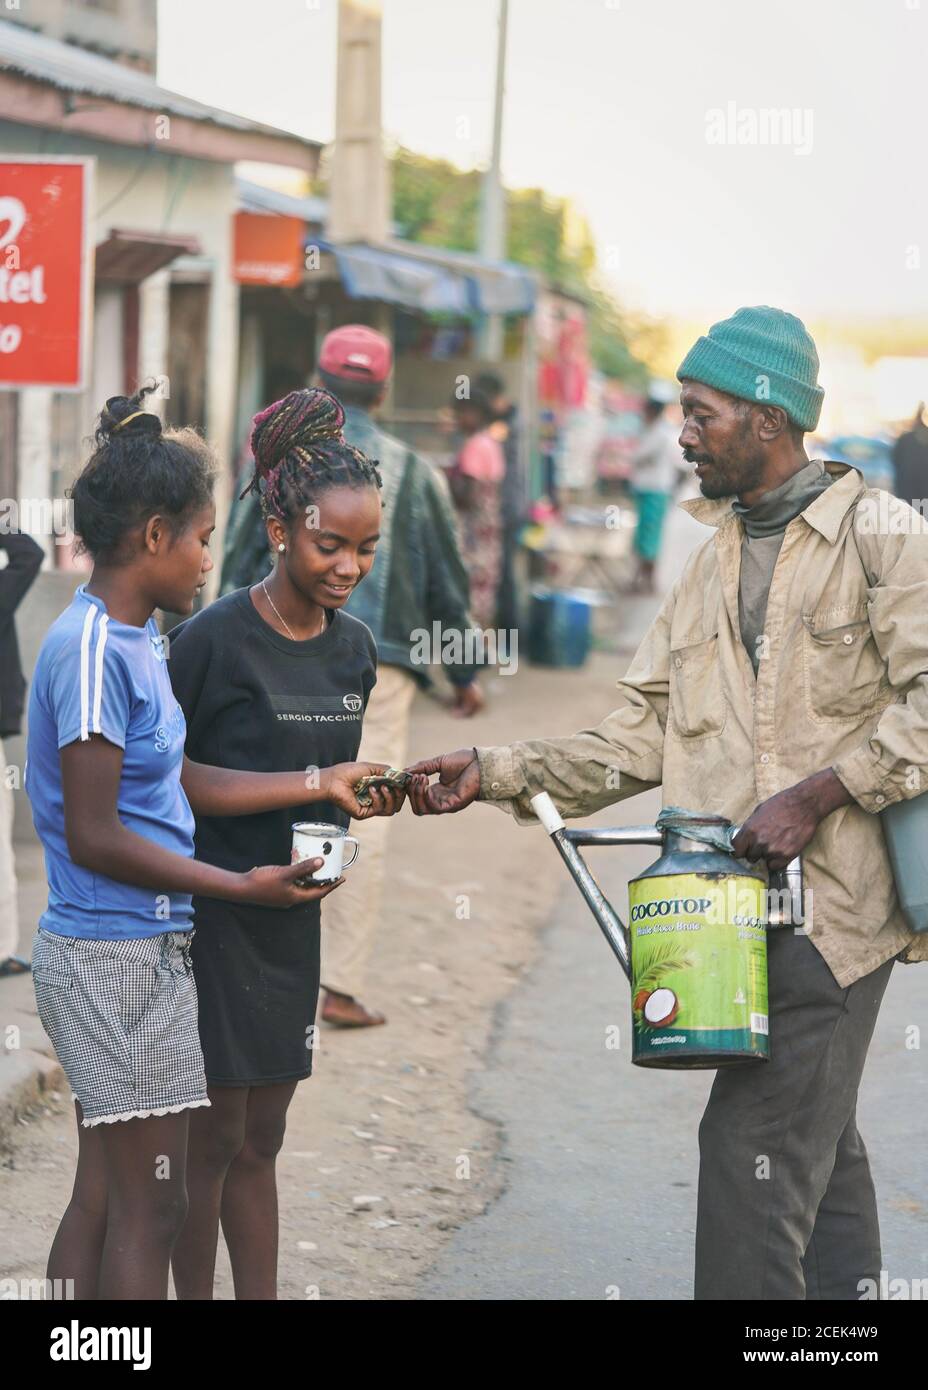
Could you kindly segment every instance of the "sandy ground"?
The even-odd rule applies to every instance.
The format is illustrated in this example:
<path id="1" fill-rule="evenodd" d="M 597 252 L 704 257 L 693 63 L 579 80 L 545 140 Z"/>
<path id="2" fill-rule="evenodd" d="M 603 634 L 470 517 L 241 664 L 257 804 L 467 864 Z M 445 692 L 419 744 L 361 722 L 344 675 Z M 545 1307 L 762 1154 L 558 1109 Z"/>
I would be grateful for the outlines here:
<path id="1" fill-rule="evenodd" d="M 406 812 L 394 822 L 389 904 L 372 963 L 369 1002 L 389 1014 L 387 1027 L 356 1032 L 323 1030 L 313 1078 L 298 1089 L 278 1170 L 281 1202 L 280 1293 L 282 1299 L 416 1298 L 419 1279 L 457 1228 L 492 1202 L 505 1185 L 506 1160 L 499 1155 L 499 1126 L 471 1109 L 473 1076 L 483 1068 L 494 1025 L 494 1011 L 532 963 L 540 928 L 564 879 L 557 857 L 536 831 L 521 829 L 496 809 L 479 806 L 458 817 L 419 821 Z M 415 705 L 410 756 L 419 757 L 473 742 L 484 744 L 578 729 L 598 720 L 613 704 L 612 685 L 624 662 L 599 654 L 582 673 L 521 668 L 516 675 L 486 679 L 491 708 L 466 726 L 452 719 L 435 700 L 420 697 Z M 41 1278 L 50 1241 L 69 1194 L 77 1141 L 70 1103 L 64 1095 L 18 1124 L 14 1146 L 0 1161 L 0 1277 Z M 20 851 L 24 893 L 23 936 L 28 937 L 43 890 L 35 853 Z M 220 1253 L 217 1297 L 232 1298 L 231 1277 L 224 1248 Z"/>

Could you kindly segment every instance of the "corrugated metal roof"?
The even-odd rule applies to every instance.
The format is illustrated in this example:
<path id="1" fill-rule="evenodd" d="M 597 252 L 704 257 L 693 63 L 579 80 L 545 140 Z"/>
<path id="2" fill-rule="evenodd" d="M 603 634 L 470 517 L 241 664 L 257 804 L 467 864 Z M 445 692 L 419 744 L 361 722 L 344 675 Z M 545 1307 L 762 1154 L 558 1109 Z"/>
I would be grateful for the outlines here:
<path id="1" fill-rule="evenodd" d="M 324 224 L 328 215 L 328 200 L 315 196 L 301 197 L 254 183 L 241 177 L 236 177 L 238 205 L 244 211 L 292 216 L 300 218 L 309 223 Z"/>
<path id="2" fill-rule="evenodd" d="M 128 67 L 77 47 L 30 31 L 19 25 L 0 21 L 0 67 L 63 90 L 78 92 L 227 127 L 231 129 L 299 140 L 308 146 L 320 148 L 319 143 L 202 103 L 161 87 L 151 75 Z"/>
<path id="3" fill-rule="evenodd" d="M 533 311 L 539 278 L 532 270 L 512 262 L 487 260 L 476 254 L 405 241 L 393 235 L 385 245 L 334 244 L 316 235 L 314 239 L 321 248 L 334 252 L 345 287 L 353 297 L 380 299 L 416 308 L 466 313 L 474 308 L 487 312 L 524 314 Z M 236 182 L 239 208 L 247 211 L 294 216 L 324 227 L 328 216 L 328 199 L 316 197 L 302 198 L 237 177 Z"/>
<path id="4" fill-rule="evenodd" d="M 467 254 L 452 252 L 446 260 L 437 255 L 422 255 L 420 244 L 394 240 L 387 245 L 342 244 L 315 237 L 320 249 L 333 252 L 347 293 L 352 297 L 390 302 L 427 312 L 510 314 L 526 315 L 533 311 L 536 298 L 536 277 L 524 268 L 512 263 L 494 262 Z"/>

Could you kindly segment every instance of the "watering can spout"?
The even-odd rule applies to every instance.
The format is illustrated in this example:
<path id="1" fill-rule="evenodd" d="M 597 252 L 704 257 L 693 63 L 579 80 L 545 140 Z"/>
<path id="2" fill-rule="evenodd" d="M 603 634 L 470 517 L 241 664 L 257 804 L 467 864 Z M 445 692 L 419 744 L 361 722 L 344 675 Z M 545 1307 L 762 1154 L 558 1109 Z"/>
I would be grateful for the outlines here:
<path id="1" fill-rule="evenodd" d="M 589 838 L 598 832 L 572 832 L 566 829 L 564 821 L 549 795 L 543 792 L 531 798 L 530 803 L 535 814 L 557 847 L 627 977 L 631 980 L 631 958 L 628 931 L 602 892 L 576 847 L 575 839 L 582 843 L 600 843 L 604 841 Z M 610 838 L 608 843 L 662 843 L 661 833 L 652 827 L 629 827 L 621 831 L 610 831 L 602 833 L 623 838 Z M 640 831 L 657 836 L 656 840 L 637 838 L 633 832 Z"/>

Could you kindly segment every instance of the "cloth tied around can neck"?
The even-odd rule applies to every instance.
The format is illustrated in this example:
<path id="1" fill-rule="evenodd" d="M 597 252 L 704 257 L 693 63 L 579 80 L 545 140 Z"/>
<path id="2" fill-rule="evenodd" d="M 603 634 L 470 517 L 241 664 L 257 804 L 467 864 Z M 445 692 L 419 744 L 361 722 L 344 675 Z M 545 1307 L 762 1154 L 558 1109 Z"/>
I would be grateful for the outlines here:
<path id="1" fill-rule="evenodd" d="M 684 835 L 689 839 L 726 853 L 733 853 L 732 845 L 734 828 L 731 822 L 720 816 L 713 816 L 708 813 L 696 812 L 673 806 L 663 807 L 657 817 L 656 823 L 657 828 L 663 831 L 667 830 Z"/>

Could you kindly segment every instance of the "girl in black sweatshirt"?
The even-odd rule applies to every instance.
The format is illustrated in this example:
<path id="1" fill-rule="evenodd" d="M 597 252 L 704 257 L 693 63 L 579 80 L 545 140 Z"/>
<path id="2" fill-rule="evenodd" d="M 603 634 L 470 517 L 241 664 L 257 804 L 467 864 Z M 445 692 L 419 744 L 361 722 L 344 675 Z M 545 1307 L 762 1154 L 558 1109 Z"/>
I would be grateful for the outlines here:
<path id="1" fill-rule="evenodd" d="M 316 784 L 321 769 L 357 758 L 364 708 L 376 678 L 376 647 L 366 626 L 340 610 L 372 565 L 380 528 L 380 479 L 375 462 L 346 444 L 340 431 L 345 416 L 337 399 L 325 390 L 306 389 L 291 393 L 255 417 L 252 440 L 257 488 L 277 566 L 269 578 L 226 595 L 169 634 L 171 681 L 188 723 L 187 756 L 204 763 L 263 771 L 305 769 L 308 787 Z M 283 1141 L 287 1109 L 299 1081 L 311 1075 L 320 961 L 320 907 L 317 901 L 276 913 L 195 897 L 194 973 L 199 997 L 199 1025 L 211 1106 L 192 1112 L 188 1166 L 189 1216 L 172 1258 L 178 1298 L 211 1298 L 220 1218 L 230 1254 L 237 1299 L 276 1298 L 277 1232 L 276 1155 Z M 304 819 L 347 825 L 348 816 L 336 806 L 314 801 L 305 808 L 232 818 L 197 817 L 196 852 L 201 859 L 230 868 L 289 860 L 292 822 Z M 383 814 L 395 809 L 403 799 L 383 790 L 374 794 Z"/>

